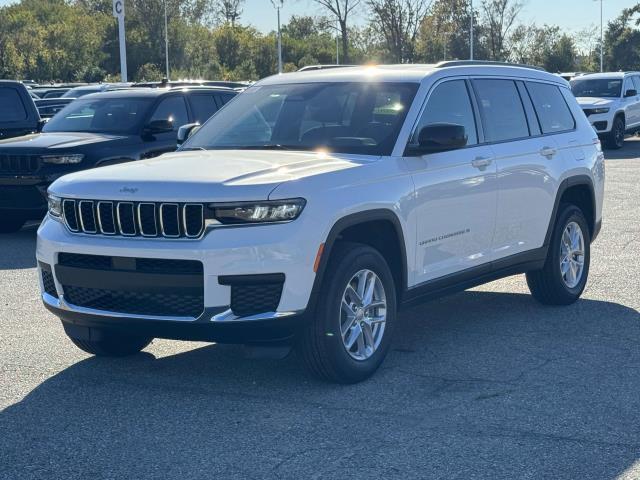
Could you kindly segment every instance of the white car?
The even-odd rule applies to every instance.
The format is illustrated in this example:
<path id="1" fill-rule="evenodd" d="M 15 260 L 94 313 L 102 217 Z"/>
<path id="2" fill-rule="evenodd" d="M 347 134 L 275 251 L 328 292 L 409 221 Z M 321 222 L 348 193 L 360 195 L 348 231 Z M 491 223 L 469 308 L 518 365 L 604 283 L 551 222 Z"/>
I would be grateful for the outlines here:
<path id="1" fill-rule="evenodd" d="M 618 149 L 623 146 L 625 135 L 640 131 L 640 72 L 616 72 L 612 73 L 590 74 L 579 77 L 571 81 L 571 88 L 585 114 L 607 148 Z"/>
<path id="2" fill-rule="evenodd" d="M 310 370 L 326 380 L 348 383 L 366 379 L 376 370 L 389 350 L 400 307 L 525 271 L 532 294 L 543 304 L 566 305 L 577 300 L 585 287 L 590 265 L 590 245 L 601 228 L 604 176 L 601 144 L 563 79 L 532 68 L 450 62 L 436 65 L 408 65 L 331 69 L 280 75 L 261 80 L 231 101 L 186 141 L 179 151 L 153 159 L 75 173 L 61 178 L 49 187 L 50 211 L 38 231 L 37 255 L 44 305 L 61 319 L 68 337 L 83 350 L 98 355 L 128 355 L 142 350 L 154 337 L 242 343 L 261 347 L 296 345 Z"/>

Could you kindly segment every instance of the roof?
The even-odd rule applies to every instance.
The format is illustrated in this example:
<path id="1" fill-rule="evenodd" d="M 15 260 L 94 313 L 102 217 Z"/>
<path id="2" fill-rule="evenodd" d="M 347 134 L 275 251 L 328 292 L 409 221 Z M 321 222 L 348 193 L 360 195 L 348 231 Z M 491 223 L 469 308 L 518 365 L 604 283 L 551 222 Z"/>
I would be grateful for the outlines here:
<path id="1" fill-rule="evenodd" d="M 563 79 L 547 72 L 539 70 L 534 67 L 520 65 L 456 61 L 439 64 L 413 64 L 362 66 L 313 70 L 275 75 L 259 81 L 256 85 L 317 82 L 365 82 L 369 81 L 421 83 L 425 78 L 438 73 L 444 73 L 460 75 L 501 75 L 517 77 L 527 77 L 567 85 Z"/>
<path id="2" fill-rule="evenodd" d="M 616 79 L 623 78 L 628 75 L 635 74 L 640 74 L 640 72 L 630 71 L 626 72 L 614 72 L 592 73 L 586 74 L 581 76 L 580 79 L 591 78 L 612 78 Z"/>
<path id="3" fill-rule="evenodd" d="M 81 97 L 81 99 L 90 98 L 154 98 L 169 94 L 178 91 L 197 91 L 199 92 L 204 91 L 234 93 L 236 92 L 231 89 L 223 87 L 214 87 L 199 86 L 195 87 L 169 88 L 152 88 L 142 87 L 108 90 L 91 94 Z"/>

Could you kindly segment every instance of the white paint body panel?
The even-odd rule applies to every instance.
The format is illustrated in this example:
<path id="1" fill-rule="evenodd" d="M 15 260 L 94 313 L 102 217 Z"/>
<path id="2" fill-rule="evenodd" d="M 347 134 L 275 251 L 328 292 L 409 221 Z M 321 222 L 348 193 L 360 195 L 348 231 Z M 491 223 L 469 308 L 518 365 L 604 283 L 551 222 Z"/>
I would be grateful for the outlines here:
<path id="1" fill-rule="evenodd" d="M 71 234 L 61 222 L 47 218 L 38 230 L 37 259 L 52 265 L 61 251 L 100 255 L 202 260 L 205 268 L 205 307 L 230 305 L 230 288 L 218 284 L 218 276 L 283 272 L 287 276 L 278 312 L 300 311 L 306 308 L 315 278 L 313 267 L 317 251 L 337 221 L 350 214 L 386 208 L 396 216 L 403 231 L 407 261 L 406 279 L 408 287 L 542 246 L 559 184 L 572 175 L 589 175 L 596 189 L 596 220 L 601 220 L 604 177 L 603 156 L 594 142 L 595 134 L 574 99 L 571 107 L 578 124 L 575 132 L 491 145 L 483 145 L 420 157 L 403 157 L 404 149 L 428 92 L 435 83 L 449 77 L 468 78 L 485 75 L 550 82 L 567 89 L 566 82 L 548 73 L 514 67 L 462 66 L 435 69 L 431 66 L 401 66 L 374 68 L 348 68 L 271 77 L 258 84 L 316 81 L 413 81 L 421 84 L 402 128 L 391 156 L 331 155 L 314 152 L 274 151 L 190 151 L 167 154 L 158 158 L 86 171 L 63 177 L 51 185 L 50 192 L 60 197 L 117 200 L 198 202 L 245 201 L 302 197 L 308 202 L 300 217 L 291 223 L 214 229 L 198 240 L 145 239 Z M 490 157 L 493 161 L 483 170 L 470 165 L 476 156 Z M 554 146 L 558 153 L 551 161 L 538 153 L 543 146 Z"/>

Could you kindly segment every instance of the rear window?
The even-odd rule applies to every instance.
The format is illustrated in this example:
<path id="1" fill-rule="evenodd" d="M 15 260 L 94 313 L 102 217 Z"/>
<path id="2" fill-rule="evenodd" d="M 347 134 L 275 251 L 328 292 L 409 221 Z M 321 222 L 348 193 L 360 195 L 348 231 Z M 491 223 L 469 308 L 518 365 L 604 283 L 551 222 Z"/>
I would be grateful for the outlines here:
<path id="1" fill-rule="evenodd" d="M 472 81 L 476 92 L 485 134 L 486 142 L 497 142 L 529 137 L 529 130 L 525 111 L 515 84 L 512 80 L 490 79 Z"/>
<path id="2" fill-rule="evenodd" d="M 13 88 L 0 88 L 0 122 L 9 122 L 25 120 L 29 117 L 23 103 L 17 90 Z"/>
<path id="3" fill-rule="evenodd" d="M 558 87 L 553 85 L 531 82 L 527 82 L 526 86 L 529 93 L 543 134 L 547 134 L 571 130 L 575 128 L 575 121 L 563 96 Z"/>

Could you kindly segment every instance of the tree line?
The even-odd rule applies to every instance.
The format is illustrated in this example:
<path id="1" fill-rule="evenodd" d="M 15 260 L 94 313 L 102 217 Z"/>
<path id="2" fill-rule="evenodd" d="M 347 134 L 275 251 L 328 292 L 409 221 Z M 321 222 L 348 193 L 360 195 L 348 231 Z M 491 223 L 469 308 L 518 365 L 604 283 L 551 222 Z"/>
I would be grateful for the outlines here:
<path id="1" fill-rule="evenodd" d="M 292 71 L 307 65 L 335 63 L 338 55 L 340 63 L 433 63 L 445 59 L 469 59 L 471 12 L 469 0 L 309 0 L 317 12 L 316 16 L 293 16 L 282 28 L 283 70 Z M 0 78 L 34 79 L 38 81 L 115 81 L 119 79 L 118 25 L 111 13 L 112 0 L 22 0 L 15 4 L 0 8 Z M 277 68 L 276 32 L 263 33 L 243 22 L 243 0 L 166 0 L 168 18 L 170 78 L 195 78 L 241 80 L 255 80 L 275 73 Z M 476 0 L 474 14 L 474 58 L 534 64 L 553 72 L 599 70 L 600 35 L 598 27 L 588 27 L 578 32 L 567 32 L 554 25 L 536 25 L 521 22 L 523 0 Z M 126 0 L 127 59 L 130 79 L 140 81 L 158 80 L 164 76 L 164 0 Z M 606 26 L 604 38 L 605 70 L 640 70 L 640 7 L 639 3 L 624 10 Z M 367 17 L 367 22 L 353 22 L 355 11 Z"/>

